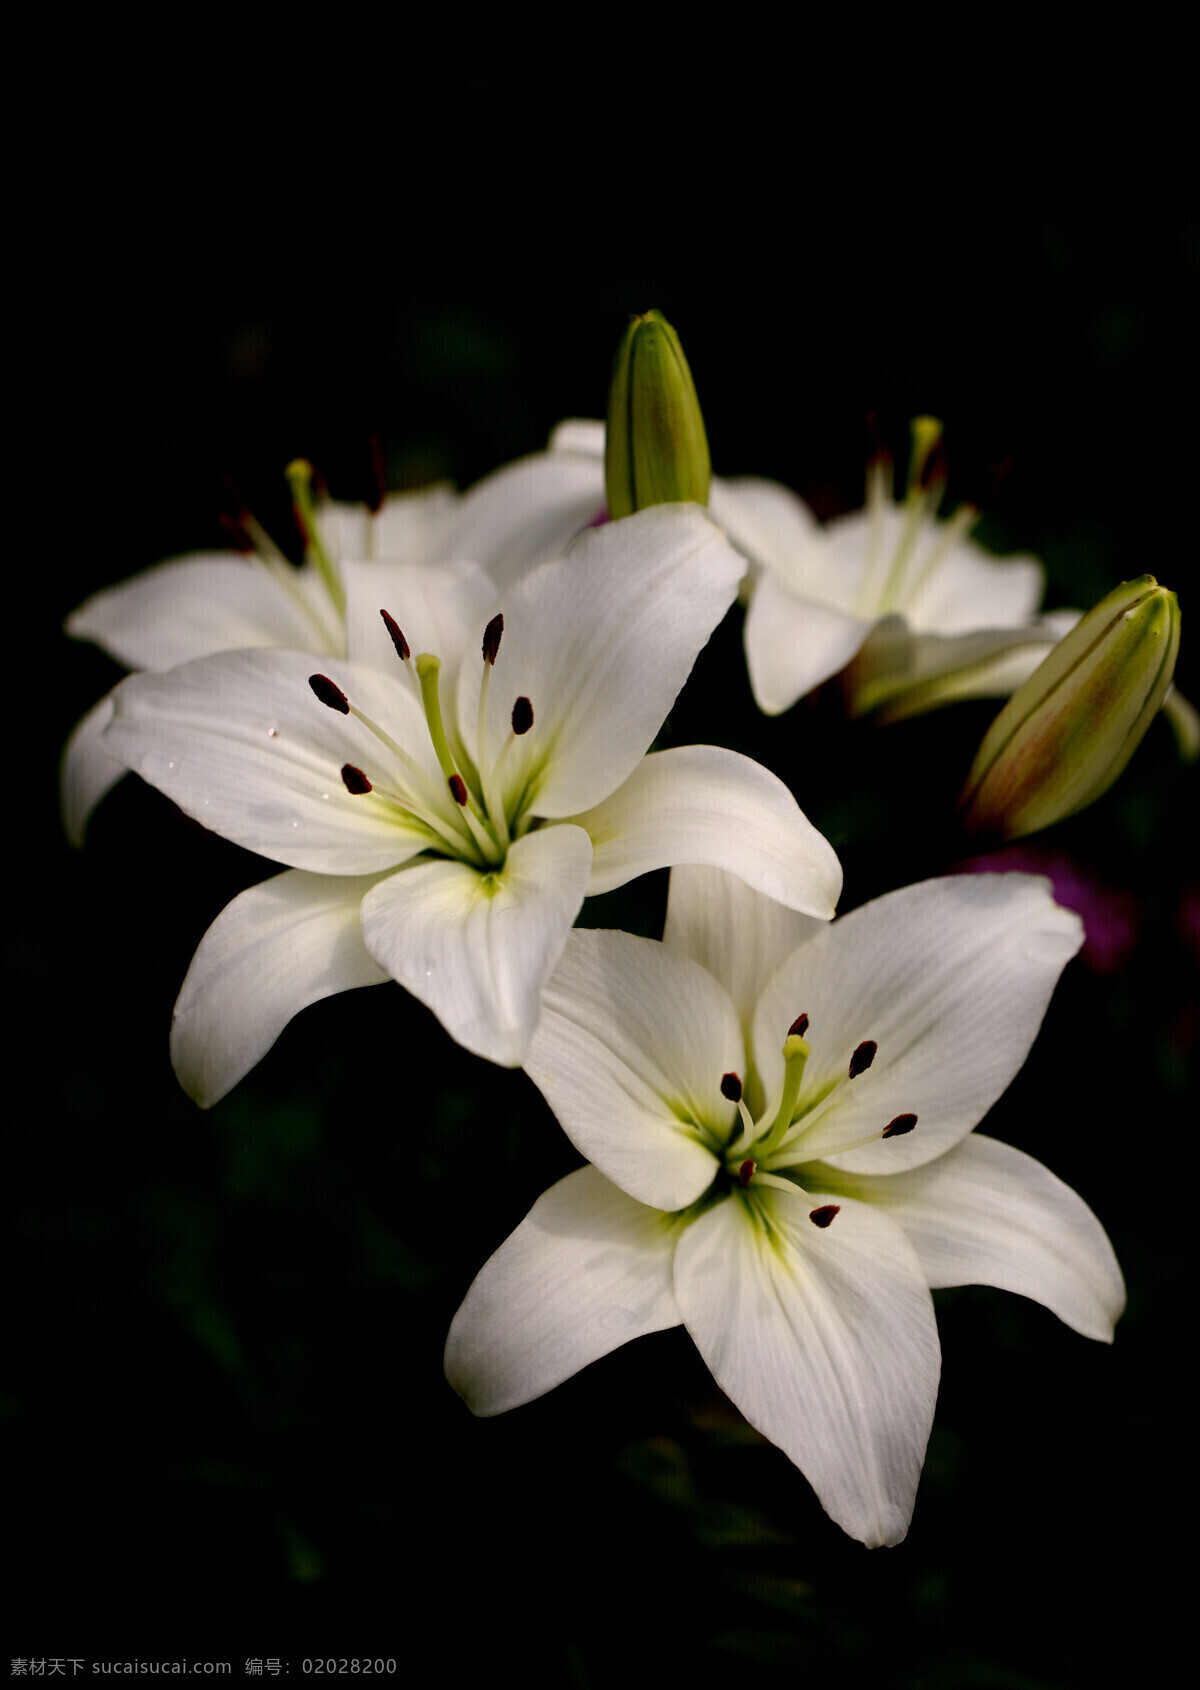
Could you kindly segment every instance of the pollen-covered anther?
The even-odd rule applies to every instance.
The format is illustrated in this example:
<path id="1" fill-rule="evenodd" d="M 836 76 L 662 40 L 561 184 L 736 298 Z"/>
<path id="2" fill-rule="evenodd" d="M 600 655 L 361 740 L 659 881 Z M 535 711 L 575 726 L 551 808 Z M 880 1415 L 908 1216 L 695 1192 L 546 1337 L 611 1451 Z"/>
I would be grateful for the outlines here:
<path id="1" fill-rule="evenodd" d="M 720 1091 L 726 1099 L 735 1103 L 739 1102 L 742 1096 L 742 1083 L 739 1076 L 733 1072 L 729 1072 L 722 1076 L 720 1084 Z"/>
<path id="2" fill-rule="evenodd" d="M 513 707 L 511 722 L 513 734 L 520 736 L 530 731 L 533 724 L 534 716 L 530 700 L 523 696 L 517 699 Z"/>
<path id="3" fill-rule="evenodd" d="M 916 1114 L 908 1113 L 895 1117 L 883 1130 L 881 1137 L 885 1139 L 905 1134 L 911 1131 L 917 1123 L 918 1118 Z"/>
<path id="4" fill-rule="evenodd" d="M 757 1164 L 753 1158 L 748 1158 L 741 1163 L 738 1172 L 738 1181 L 740 1186 L 744 1187 L 748 1185 L 756 1170 Z"/>
<path id="5" fill-rule="evenodd" d="M 802 1038 L 806 1034 L 809 1024 L 809 1015 L 802 1012 L 794 1021 L 788 1029 L 788 1036 L 794 1035 Z"/>
<path id="6" fill-rule="evenodd" d="M 873 1040 L 867 1040 L 860 1043 L 853 1052 L 848 1069 L 848 1076 L 851 1080 L 870 1068 L 875 1058 L 878 1047 L 877 1042 Z"/>
<path id="7" fill-rule="evenodd" d="M 840 1210 L 840 1204 L 826 1204 L 811 1210 L 809 1216 L 810 1221 L 819 1228 L 823 1229 L 828 1227 Z"/>
<path id="8" fill-rule="evenodd" d="M 498 614 L 490 620 L 485 629 L 482 644 L 482 656 L 488 664 L 494 666 L 498 652 L 504 627 L 504 619 L 502 614 Z"/>
<path id="9" fill-rule="evenodd" d="M 395 620 L 386 609 L 380 608 L 380 614 L 397 652 L 402 661 L 407 662 L 411 655 L 411 649 L 401 629 Z"/>
<path id="10" fill-rule="evenodd" d="M 363 795 L 369 793 L 373 790 L 372 784 L 361 769 L 347 763 L 341 767 L 341 776 L 346 789 L 353 795 Z"/>
<path id="11" fill-rule="evenodd" d="M 466 785 L 461 775 L 455 773 L 449 777 L 448 785 L 452 795 L 459 806 L 464 808 L 467 804 L 468 796 Z"/>
<path id="12" fill-rule="evenodd" d="M 315 674 L 309 677 L 309 685 L 319 701 L 331 708 L 348 715 L 350 711 L 349 701 L 344 693 L 327 677 L 321 674 Z"/>

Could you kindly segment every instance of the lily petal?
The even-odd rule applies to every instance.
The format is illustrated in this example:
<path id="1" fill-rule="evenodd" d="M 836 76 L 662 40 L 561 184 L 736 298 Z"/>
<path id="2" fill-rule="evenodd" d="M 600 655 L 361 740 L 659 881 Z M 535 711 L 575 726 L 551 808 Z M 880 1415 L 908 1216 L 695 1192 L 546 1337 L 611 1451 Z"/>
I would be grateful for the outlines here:
<path id="1" fill-rule="evenodd" d="M 330 607 L 321 603 L 316 576 L 309 571 L 273 571 L 254 560 L 229 551 L 194 554 L 170 560 L 91 596 L 68 617 L 64 628 L 71 637 L 94 642 L 131 669 L 166 669 L 211 653 L 247 647 L 281 647 L 319 651 L 339 650 L 341 637 Z"/>
<path id="2" fill-rule="evenodd" d="M 770 715 L 780 714 L 840 670 L 855 657 L 875 626 L 875 622 L 810 598 L 799 598 L 774 574 L 766 571 L 758 581 L 745 618 L 744 643 L 751 687 L 760 709 Z"/>
<path id="3" fill-rule="evenodd" d="M 102 742 L 102 735 L 112 718 L 113 705 L 110 691 L 77 724 L 64 748 L 60 770 L 60 800 L 65 830 L 72 845 L 82 848 L 90 817 L 98 803 L 127 772 L 125 766 Z"/>
<path id="4" fill-rule="evenodd" d="M 603 458 L 567 449 L 532 455 L 506 466 L 483 479 L 462 496 L 440 539 L 439 555 L 449 560 L 470 560 L 482 565 L 501 588 L 508 588 L 531 568 L 544 561 L 561 558 L 576 536 L 599 516 L 605 504 Z"/>
<path id="5" fill-rule="evenodd" d="M 430 845 L 431 835 L 377 795 L 353 796 L 343 786 L 339 770 L 348 760 L 377 777 L 381 759 L 386 770 L 389 755 L 361 723 L 323 706 L 307 684 L 316 660 L 306 653 L 259 650 L 221 653 L 161 674 L 149 672 L 128 677 L 114 692 L 114 719 L 102 743 L 205 827 L 273 860 L 319 873 L 364 874 L 397 865 Z M 417 704 L 405 680 L 337 660 L 337 680 L 365 710 L 422 761 L 439 795 L 444 789 Z"/>
<path id="6" fill-rule="evenodd" d="M 175 1007 L 171 1035 L 172 1062 L 182 1087 L 205 1109 L 223 1098 L 270 1049 L 286 1025 L 302 1008 L 343 990 L 385 982 L 389 976 L 366 952 L 359 925 L 360 900 L 379 877 L 321 876 L 290 870 L 253 887 L 235 898 L 209 927 L 193 959 Z"/>
<path id="7" fill-rule="evenodd" d="M 763 984 L 785 958 L 823 929 L 824 922 L 789 908 L 754 890 L 734 874 L 712 866 L 682 865 L 672 869 L 663 942 L 666 947 L 687 956 L 705 968 L 725 989 L 737 1010 L 745 1039 L 749 1044 L 754 1013 Z"/>
<path id="8" fill-rule="evenodd" d="M 754 1022 L 754 1051 L 769 1096 L 782 1078 L 781 1038 L 798 1011 L 809 1013 L 807 1085 L 816 1090 L 845 1077 L 851 1052 L 864 1040 L 875 1040 L 879 1052 L 871 1068 L 843 1087 L 802 1142 L 807 1153 L 859 1173 L 894 1173 L 929 1162 L 966 1136 L 1010 1083 L 1029 1052 L 1062 969 L 1083 943 L 1079 916 L 1054 904 L 1049 881 L 1029 875 L 986 875 L 935 879 L 876 899 L 819 933 L 779 969 L 765 987 Z M 881 1131 L 891 1118 L 910 1111 L 919 1117 L 916 1131 L 830 1158 L 831 1144 Z"/>
<path id="9" fill-rule="evenodd" d="M 398 562 L 421 561 L 444 555 L 440 541 L 457 509 L 460 497 L 449 482 L 441 482 L 422 489 L 387 495 L 378 511 L 372 512 L 366 505 L 328 500 L 319 505 L 318 519 L 322 537 L 330 554 L 342 561 L 363 560 Z"/>
<path id="10" fill-rule="evenodd" d="M 931 1288 L 984 1283 L 1037 1300 L 1084 1337 L 1111 1343 L 1114 1324 L 1126 1306 L 1124 1282 L 1111 1245 L 1097 1218 L 1080 1197 L 1036 1160 L 1003 1143 L 974 1132 L 945 1155 L 908 1173 L 874 1178 L 833 1173 L 829 1188 L 857 1197 L 886 1210 L 910 1237 Z"/>
<path id="11" fill-rule="evenodd" d="M 553 971 L 583 900 L 591 854 L 588 836 L 579 828 L 555 825 L 524 836 L 512 845 L 502 867 L 485 874 L 467 864 L 448 860 L 422 860 L 385 879 L 364 897 L 361 916 L 366 948 L 395 979 L 430 1008 L 458 1043 L 478 1055 L 505 1066 L 521 1066 L 540 1015 L 543 987 Z"/>
<path id="12" fill-rule="evenodd" d="M 532 808 L 543 817 L 564 818 L 596 805 L 632 773 L 664 721 L 699 651 L 733 600 L 744 562 L 698 505 L 657 506 L 582 534 L 567 557 L 530 572 L 504 597 L 505 637 L 491 682 L 488 719 L 489 743 L 498 747 L 508 733 L 513 700 L 522 695 L 531 701 L 535 723 L 510 757 L 505 786 L 520 785 L 521 757 L 537 783 Z M 465 664 L 459 686 L 459 724 L 472 748 L 480 675 Z"/>
<path id="13" fill-rule="evenodd" d="M 759 1199 L 772 1233 L 738 1197 L 717 1204 L 681 1233 L 675 1257 L 675 1295 L 684 1323 L 718 1383 L 751 1424 L 782 1449 L 807 1477 L 825 1510 L 847 1533 L 870 1546 L 897 1543 L 908 1529 L 936 1400 L 941 1361 L 932 1300 L 914 1250 L 891 1218 L 849 1199 L 826 1230 L 809 1225 L 807 1207 L 786 1193 L 766 1190 Z"/>
<path id="14" fill-rule="evenodd" d="M 476 1415 L 491 1416 L 539 1397 L 590 1363 L 635 1337 L 679 1325 L 671 1276 L 675 1228 L 671 1218 L 635 1202 L 587 1166 L 565 1177 L 541 1196 L 525 1220 L 481 1269 L 451 1325 L 444 1356 L 447 1379 Z"/>
<path id="15" fill-rule="evenodd" d="M 725 869 L 777 902 L 823 920 L 832 917 L 842 885 L 842 868 L 831 846 L 803 815 L 787 787 L 773 773 L 738 753 L 711 746 L 690 746 L 648 755 L 625 782 L 602 803 L 572 819 L 590 832 L 594 853 L 589 895 L 607 891 L 649 870 L 681 863 L 701 863 Z"/>
<path id="16" fill-rule="evenodd" d="M 546 989 L 542 1021 L 532 1043 L 526 1067 L 576 1147 L 608 1177 L 639 1201 L 667 1211 L 682 1209 L 703 1194 L 719 1171 L 714 1145 L 725 1145 L 731 1135 L 737 1107 L 719 1092 L 723 1075 L 744 1070 L 744 1049 L 731 1003 L 706 971 L 652 941 L 617 932 L 574 931 L 568 939 L 558 968 Z"/>

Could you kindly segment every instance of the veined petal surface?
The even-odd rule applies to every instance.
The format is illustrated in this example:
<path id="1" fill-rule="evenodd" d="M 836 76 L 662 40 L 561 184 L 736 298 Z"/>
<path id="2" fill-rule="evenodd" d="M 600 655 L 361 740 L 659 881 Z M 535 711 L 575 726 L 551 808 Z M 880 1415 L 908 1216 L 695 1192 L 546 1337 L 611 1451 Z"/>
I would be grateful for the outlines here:
<path id="1" fill-rule="evenodd" d="M 361 723 L 321 704 L 307 680 L 320 661 L 305 653 L 260 650 L 227 652 L 160 674 L 148 672 L 129 677 L 114 691 L 114 717 L 102 743 L 205 827 L 273 860 L 318 873 L 364 874 L 399 864 L 429 845 L 432 837 L 376 794 L 353 796 L 344 787 L 339 770 L 347 761 L 364 769 L 375 783 L 391 757 Z M 338 660 L 325 660 L 338 685 L 421 761 L 439 795 L 445 790 L 415 698 L 405 679 Z"/>
<path id="2" fill-rule="evenodd" d="M 827 921 L 833 915 L 842 884 L 842 868 L 831 846 L 803 815 L 789 789 L 770 771 L 738 753 L 712 746 L 689 746 L 648 755 L 617 790 L 594 809 L 572 818 L 592 836 L 594 853 L 589 895 L 607 891 L 653 869 L 677 864 L 700 863 L 730 871 L 776 902 Z"/>
<path id="3" fill-rule="evenodd" d="M 862 1040 L 875 1040 L 879 1050 L 871 1069 L 841 1089 L 804 1143 L 813 1156 L 827 1159 L 830 1144 L 878 1132 L 901 1112 L 918 1115 L 915 1131 L 834 1157 L 835 1165 L 863 1173 L 895 1173 L 939 1157 L 968 1133 L 1009 1084 L 1028 1054 L 1062 969 L 1083 943 L 1080 918 L 1055 904 L 1048 881 L 1029 875 L 947 876 L 888 894 L 841 918 L 781 966 L 764 988 L 754 1022 L 754 1054 L 769 1096 L 781 1081 L 781 1038 L 798 1012 L 810 1014 L 805 1088 L 817 1089 L 844 1077 L 850 1055 Z"/>
<path id="4" fill-rule="evenodd" d="M 675 1228 L 670 1217 L 635 1202 L 590 1166 L 567 1176 L 542 1195 L 524 1221 L 479 1272 L 451 1325 L 445 1353 L 446 1377 L 476 1415 L 491 1416 L 539 1397 L 587 1365 L 633 1338 L 680 1324 L 671 1284 Z"/>
<path id="5" fill-rule="evenodd" d="M 849 1534 L 870 1546 L 897 1543 L 907 1532 L 933 1416 L 940 1370 L 940 1351 L 930 1293 L 913 1248 L 891 1217 L 847 1199 L 829 1228 L 809 1225 L 807 1206 L 786 1193 L 766 1189 L 757 1197 L 758 1213 L 736 1196 L 717 1204 L 681 1232 L 675 1258 L 675 1295 L 682 1319 L 716 1380 L 753 1426 L 785 1452 L 807 1477 L 826 1511 Z"/>
<path id="6" fill-rule="evenodd" d="M 365 950 L 359 923 L 361 899 L 379 877 L 322 876 L 291 870 L 253 887 L 231 901 L 208 929 L 194 957 L 175 1006 L 171 1035 L 172 1062 L 182 1087 L 205 1109 L 223 1098 L 268 1051 L 289 1021 L 304 1007 L 340 991 L 387 981 L 388 976 Z"/>
<path id="7" fill-rule="evenodd" d="M 1124 1282 L 1111 1245 L 1097 1218 L 1080 1197 L 1041 1164 L 1014 1148 L 974 1132 L 945 1155 L 907 1173 L 875 1178 L 832 1172 L 829 1187 L 883 1208 L 904 1230 L 914 1247 L 931 1288 L 981 1283 L 1023 1295 L 1041 1303 L 1081 1335 L 1108 1343 L 1125 1304 Z"/>
<path id="8" fill-rule="evenodd" d="M 498 748 L 508 733 L 513 700 L 521 695 L 531 700 L 535 724 L 510 757 L 506 785 L 520 786 L 523 769 L 534 783 L 531 807 L 541 817 L 563 818 L 593 807 L 631 774 L 661 726 L 698 653 L 733 600 L 743 561 L 699 506 L 658 506 L 582 534 L 567 557 L 526 574 L 504 598 L 505 632 L 490 688 L 488 723 L 489 744 Z M 464 664 L 459 689 L 459 724 L 468 747 L 473 749 L 480 674 Z"/>
<path id="9" fill-rule="evenodd" d="M 732 1004 L 711 976 L 687 959 L 667 953 L 658 943 L 619 932 L 572 931 L 558 967 L 546 989 L 542 1019 L 525 1065 L 571 1140 L 605 1175 L 639 1201 L 670 1212 L 687 1206 L 706 1190 L 718 1172 L 717 1154 L 705 1134 L 722 1146 L 731 1135 L 737 1107 L 719 1092 L 722 1075 L 743 1070 L 744 1050 Z"/>
<path id="10" fill-rule="evenodd" d="M 504 591 L 529 570 L 544 561 L 561 558 L 577 535 L 601 515 L 605 502 L 603 459 L 568 449 L 528 456 L 489 475 L 464 494 L 441 536 L 439 555 L 449 561 L 471 561 L 482 565 Z"/>
<path id="11" fill-rule="evenodd" d="M 456 860 L 422 860 L 381 881 L 363 900 L 361 919 L 366 947 L 387 972 L 430 1009 L 456 1041 L 474 1053 L 507 1067 L 523 1063 L 540 1014 L 543 987 L 554 968 L 583 899 L 592 852 L 585 832 L 571 826 L 554 826 L 526 835 L 511 846 L 503 866 L 487 874 Z"/>
<path id="12" fill-rule="evenodd" d="M 763 985 L 783 960 L 824 929 L 825 921 L 784 906 L 747 885 L 738 875 L 717 867 L 683 864 L 672 869 L 662 944 L 702 965 L 721 985 L 734 1003 L 748 1046 L 751 1038 L 754 1014 Z"/>
<path id="13" fill-rule="evenodd" d="M 302 569 L 279 575 L 253 559 L 229 551 L 195 554 L 172 559 L 91 596 L 67 618 L 65 629 L 71 637 L 95 642 L 130 669 L 167 669 L 211 653 L 246 647 L 282 647 L 315 651 L 337 650 L 341 636 L 329 606 L 322 603 L 315 574 Z"/>

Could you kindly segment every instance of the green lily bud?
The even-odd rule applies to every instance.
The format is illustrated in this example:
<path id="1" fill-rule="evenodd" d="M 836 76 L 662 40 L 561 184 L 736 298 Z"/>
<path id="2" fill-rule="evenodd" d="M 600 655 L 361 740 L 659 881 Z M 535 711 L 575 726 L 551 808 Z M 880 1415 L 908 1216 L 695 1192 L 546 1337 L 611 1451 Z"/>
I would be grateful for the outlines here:
<path id="1" fill-rule="evenodd" d="M 973 763 L 961 800 L 966 832 L 1006 841 L 1039 830 L 1086 807 L 1107 790 L 1127 764 L 1171 686 L 1181 633 L 1177 598 L 1147 574 L 1112 591 L 1078 622 L 1016 691 L 988 730 Z"/>
<path id="2" fill-rule="evenodd" d="M 673 502 L 707 503 L 712 476 L 705 428 L 691 373 L 675 330 L 656 309 L 631 319 L 617 353 L 608 407 L 605 466 L 608 511 L 614 520 L 652 505 Z"/>

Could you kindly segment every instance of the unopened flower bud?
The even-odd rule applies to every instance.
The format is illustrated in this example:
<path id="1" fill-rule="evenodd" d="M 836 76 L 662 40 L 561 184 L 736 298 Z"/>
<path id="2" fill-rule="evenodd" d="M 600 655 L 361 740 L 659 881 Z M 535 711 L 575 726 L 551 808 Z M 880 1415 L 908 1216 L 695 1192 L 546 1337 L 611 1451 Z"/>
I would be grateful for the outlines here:
<path id="1" fill-rule="evenodd" d="M 605 459 L 607 502 L 610 517 L 617 519 L 652 505 L 673 502 L 707 503 L 711 479 L 710 459 L 704 423 L 690 370 L 674 328 L 655 310 L 631 319 L 617 354 L 608 407 Z"/>
<path id="2" fill-rule="evenodd" d="M 968 833 L 1005 841 L 1034 832 L 1083 809 L 1101 795 L 1121 773 L 1162 704 L 1171 683 L 1179 645 L 1180 619 L 1176 596 L 1147 575 L 1117 587 L 1078 622 L 1012 696 L 987 733 L 976 756 L 962 795 L 963 823 Z"/>

